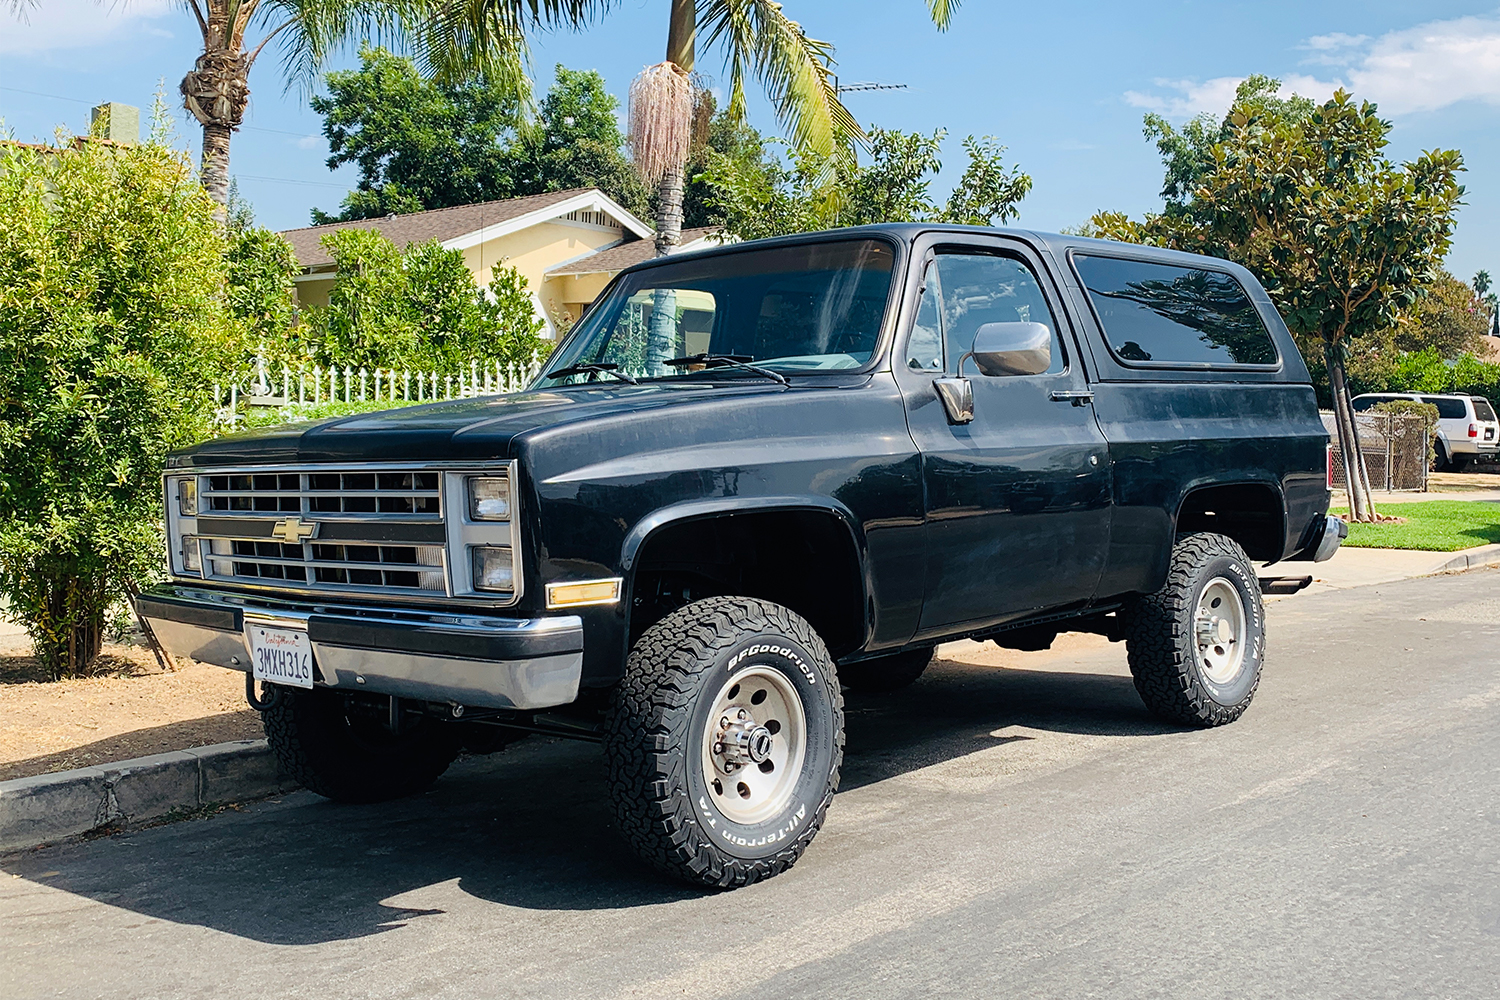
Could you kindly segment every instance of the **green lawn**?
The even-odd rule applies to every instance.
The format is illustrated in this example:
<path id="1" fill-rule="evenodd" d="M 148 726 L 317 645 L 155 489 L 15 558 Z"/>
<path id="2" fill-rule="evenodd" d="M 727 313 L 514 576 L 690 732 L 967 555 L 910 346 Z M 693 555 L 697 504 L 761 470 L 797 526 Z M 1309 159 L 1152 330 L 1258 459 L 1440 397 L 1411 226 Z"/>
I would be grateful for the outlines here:
<path id="1" fill-rule="evenodd" d="M 1350 524 L 1349 536 L 1343 545 L 1356 547 L 1453 551 L 1500 541 L 1500 503 L 1477 501 L 1427 501 L 1429 502 L 1377 504 L 1379 513 L 1405 518 L 1405 522 L 1397 524 Z M 1329 511 L 1336 514 L 1346 513 L 1348 508 L 1336 507 Z"/>

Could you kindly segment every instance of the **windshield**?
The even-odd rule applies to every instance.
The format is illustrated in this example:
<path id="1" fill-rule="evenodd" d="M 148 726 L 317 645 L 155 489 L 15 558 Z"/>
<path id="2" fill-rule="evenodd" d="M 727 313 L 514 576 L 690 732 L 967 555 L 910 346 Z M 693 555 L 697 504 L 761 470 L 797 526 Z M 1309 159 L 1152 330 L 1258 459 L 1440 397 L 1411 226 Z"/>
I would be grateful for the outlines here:
<path id="1" fill-rule="evenodd" d="M 866 239 L 751 250 L 661 265 L 624 276 L 607 297 L 582 320 L 574 335 L 543 369 L 548 373 L 585 365 L 608 366 L 632 378 L 691 377 L 709 367 L 716 375 L 744 373 L 694 359 L 694 355 L 727 356 L 786 374 L 859 368 L 869 361 L 876 348 L 892 282 L 894 250 L 887 242 Z M 551 386 L 610 380 L 610 376 L 584 371 L 556 378 L 545 376 L 537 384 Z"/>

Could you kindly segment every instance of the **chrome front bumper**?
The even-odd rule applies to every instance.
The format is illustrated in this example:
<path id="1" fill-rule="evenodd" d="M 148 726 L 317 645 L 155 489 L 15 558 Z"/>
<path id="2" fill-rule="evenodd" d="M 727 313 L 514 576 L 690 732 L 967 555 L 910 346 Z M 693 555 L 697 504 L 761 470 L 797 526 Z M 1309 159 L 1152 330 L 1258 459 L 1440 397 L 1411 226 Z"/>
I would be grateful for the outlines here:
<path id="1" fill-rule="evenodd" d="M 570 703 L 577 697 L 583 662 L 583 621 L 577 616 L 512 619 L 311 602 L 277 601 L 185 586 L 163 585 L 138 595 L 135 606 L 165 648 L 173 654 L 242 671 L 251 669 L 245 630 L 249 623 L 306 631 L 317 668 L 316 686 L 480 707 L 535 710 Z"/>

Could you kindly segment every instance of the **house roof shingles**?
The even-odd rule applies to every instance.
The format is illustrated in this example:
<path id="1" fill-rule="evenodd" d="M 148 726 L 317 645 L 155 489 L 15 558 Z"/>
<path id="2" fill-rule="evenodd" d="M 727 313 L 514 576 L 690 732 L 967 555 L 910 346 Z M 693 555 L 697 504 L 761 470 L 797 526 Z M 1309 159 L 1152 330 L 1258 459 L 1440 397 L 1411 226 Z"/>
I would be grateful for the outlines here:
<path id="1" fill-rule="evenodd" d="M 606 248 L 577 260 L 550 269 L 546 272 L 548 277 L 605 272 L 617 272 L 625 268 L 655 257 L 655 245 L 653 240 L 641 239 Z M 681 230 L 680 247 L 686 247 L 717 231 L 717 227 L 702 227 Z"/>
<path id="2" fill-rule="evenodd" d="M 335 223 L 285 231 L 281 234 L 291 243 L 299 264 L 306 268 L 332 264 L 333 260 L 319 241 L 324 234 L 347 228 L 377 229 L 399 247 L 435 239 L 442 242 L 561 203 L 594 189 L 578 188 L 508 199 L 379 218 Z"/>

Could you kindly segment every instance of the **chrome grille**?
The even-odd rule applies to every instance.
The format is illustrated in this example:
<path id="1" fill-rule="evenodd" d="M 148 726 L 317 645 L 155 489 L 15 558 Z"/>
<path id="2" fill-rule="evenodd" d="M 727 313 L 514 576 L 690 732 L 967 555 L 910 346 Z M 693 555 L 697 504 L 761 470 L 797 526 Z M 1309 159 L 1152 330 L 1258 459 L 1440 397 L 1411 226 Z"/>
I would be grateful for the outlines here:
<path id="1" fill-rule="evenodd" d="M 204 513 L 235 513 L 402 514 L 439 516 L 439 472 L 338 472 L 204 475 L 201 489 Z"/>
<path id="2" fill-rule="evenodd" d="M 197 476 L 197 532 L 207 579 L 294 590 L 354 590 L 416 595 L 446 592 L 440 471 L 317 470 L 302 472 L 209 473 Z M 315 535 L 298 542 L 272 536 L 277 525 L 290 518 Z"/>

